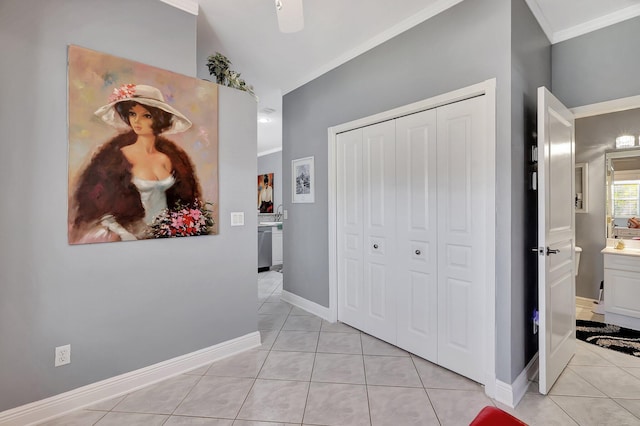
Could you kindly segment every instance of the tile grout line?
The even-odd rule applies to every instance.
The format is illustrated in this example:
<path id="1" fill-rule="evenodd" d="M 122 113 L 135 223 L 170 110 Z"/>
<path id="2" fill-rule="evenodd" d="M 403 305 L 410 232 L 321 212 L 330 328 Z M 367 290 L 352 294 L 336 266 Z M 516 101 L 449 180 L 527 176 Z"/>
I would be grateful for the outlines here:
<path id="1" fill-rule="evenodd" d="M 371 411 L 371 405 L 369 393 L 369 386 L 367 378 L 367 373 L 365 360 L 364 355 L 364 346 L 362 340 L 362 333 L 361 331 L 359 338 L 361 346 L 363 369 L 364 375 L 365 389 L 367 397 L 367 401 L 369 416 L 369 421 L 371 426 L 373 423 L 373 417 Z"/>
<path id="2" fill-rule="evenodd" d="M 242 419 L 238 419 L 238 417 L 247 400 L 257 381 L 261 372 L 265 365 L 274 345 L 276 340 L 280 333 L 282 326 L 277 331 L 277 333 L 271 346 L 267 352 L 267 355 L 261 365 L 259 370 L 257 371 L 254 379 L 252 385 L 249 390 L 238 410 L 232 424 L 237 420 L 244 420 Z M 275 287 L 271 294 L 272 296 L 275 291 Z M 262 346 L 262 341 L 261 344 Z"/>
<path id="3" fill-rule="evenodd" d="M 546 394 L 548 395 L 543 395 L 549 398 L 559 409 L 563 412 L 573 421 L 578 425 L 580 425 L 581 424 L 556 401 L 554 400 L 552 395 Z"/>
<path id="4" fill-rule="evenodd" d="M 618 402 L 618 400 L 611 398 L 612 401 L 617 404 L 623 409 L 629 413 L 633 416 L 638 419 L 640 419 L 640 416 L 639 416 L 635 414 Z M 618 399 L 623 399 L 621 398 L 620 398 Z"/>
<path id="5" fill-rule="evenodd" d="M 438 422 L 441 426 L 442 423 L 439 417 L 432 400 L 431 399 L 426 386 L 420 374 L 416 364 L 413 356 L 410 356 L 411 361 L 414 366 L 415 369 L 423 389 L 427 397 L 431 407 Z"/>
<path id="6" fill-rule="evenodd" d="M 305 403 L 303 408 L 302 415 L 301 424 L 305 424 L 304 420 L 306 415 L 306 411 L 309 399 L 311 386 L 311 380 L 313 376 L 313 372 L 315 367 L 317 355 L 317 347 L 319 343 L 319 339 L 318 337 L 318 341 L 316 344 L 316 352 L 314 352 L 314 359 L 312 365 L 311 373 L 309 377 L 308 385 L 307 390 L 307 395 L 305 399 Z"/>
<path id="7" fill-rule="evenodd" d="M 103 419 L 104 419 L 105 416 L 111 412 L 112 411 L 108 411 L 106 412 L 98 419 L 94 422 L 93 421 L 92 426 L 94 426 Z"/>

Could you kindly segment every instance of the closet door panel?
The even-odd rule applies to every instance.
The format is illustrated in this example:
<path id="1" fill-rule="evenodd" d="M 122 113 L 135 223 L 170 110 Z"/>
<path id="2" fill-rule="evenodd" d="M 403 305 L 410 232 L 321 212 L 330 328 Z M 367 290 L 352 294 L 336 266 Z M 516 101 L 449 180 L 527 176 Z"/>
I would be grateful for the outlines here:
<path id="1" fill-rule="evenodd" d="M 486 170 L 481 160 L 486 144 L 483 96 L 438 108 L 438 176 L 438 295 L 438 360 L 439 364 L 479 382 L 483 383 L 482 360 L 478 355 L 483 353 L 482 338 L 484 329 L 483 304 L 485 292 L 485 260 L 484 244 L 486 237 L 484 226 L 487 207 L 484 192 L 487 187 Z"/>
<path id="2" fill-rule="evenodd" d="M 437 362 L 437 331 L 437 245 L 436 184 L 436 110 L 431 110 L 396 119 L 396 170 L 397 240 L 397 293 L 398 321 L 397 326 L 398 346 L 429 360 Z"/>
<path id="3" fill-rule="evenodd" d="M 389 121 L 363 128 L 362 148 L 363 168 L 363 230 L 365 244 L 364 253 L 364 283 L 365 323 L 361 329 L 391 343 L 396 344 L 396 298 L 394 286 L 395 280 L 394 264 L 396 219 L 395 214 L 395 121 Z"/>
<path id="4" fill-rule="evenodd" d="M 363 271 L 363 208 L 362 155 L 362 129 L 357 129 L 337 135 L 337 230 L 337 256 L 339 289 L 338 300 L 338 315 L 341 321 L 346 322 L 357 328 L 363 327 L 365 309 Z"/>

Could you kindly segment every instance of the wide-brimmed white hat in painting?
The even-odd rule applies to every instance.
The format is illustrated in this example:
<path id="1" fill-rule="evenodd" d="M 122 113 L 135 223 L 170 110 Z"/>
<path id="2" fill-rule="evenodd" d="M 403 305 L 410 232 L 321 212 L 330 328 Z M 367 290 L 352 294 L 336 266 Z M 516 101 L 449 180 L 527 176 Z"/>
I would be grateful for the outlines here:
<path id="1" fill-rule="evenodd" d="M 126 84 L 114 89 L 109 99 L 109 103 L 95 111 L 95 115 L 99 117 L 106 123 L 118 129 L 125 129 L 130 128 L 128 123 L 124 122 L 114 107 L 118 103 L 124 101 L 133 101 L 143 105 L 147 105 L 161 109 L 173 115 L 170 127 L 162 132 L 164 134 L 171 134 L 183 132 L 192 126 L 192 122 L 181 113 L 170 105 L 166 103 L 160 90 L 152 86 L 131 84 Z"/>

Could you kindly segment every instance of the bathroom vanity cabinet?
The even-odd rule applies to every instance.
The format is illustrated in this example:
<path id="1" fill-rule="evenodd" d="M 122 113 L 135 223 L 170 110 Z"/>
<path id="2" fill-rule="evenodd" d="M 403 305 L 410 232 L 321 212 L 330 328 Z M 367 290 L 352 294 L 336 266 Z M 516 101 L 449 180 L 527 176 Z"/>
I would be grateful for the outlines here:
<path id="1" fill-rule="evenodd" d="M 619 250 L 612 247 L 608 247 L 602 250 L 604 257 L 604 294 L 605 322 L 640 331 L 640 248 L 626 248 Z"/>

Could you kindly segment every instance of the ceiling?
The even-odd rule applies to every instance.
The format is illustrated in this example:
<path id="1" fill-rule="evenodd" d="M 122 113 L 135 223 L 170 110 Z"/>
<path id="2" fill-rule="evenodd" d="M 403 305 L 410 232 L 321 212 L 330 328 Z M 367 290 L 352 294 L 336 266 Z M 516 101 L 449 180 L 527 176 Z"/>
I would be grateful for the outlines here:
<path id="1" fill-rule="evenodd" d="M 304 29 L 296 33 L 286 34 L 279 32 L 274 0 L 161 0 L 186 10 L 184 5 L 191 3 L 208 25 L 204 32 L 216 50 L 227 56 L 232 62 L 231 68 L 241 73 L 243 78 L 253 86 L 259 99 L 258 108 L 259 117 L 269 119 L 267 123 L 258 123 L 258 154 L 280 150 L 282 135 L 282 95 L 304 84 L 356 56 L 464 0 L 304 0 Z M 555 43 L 640 15 L 640 0 L 526 0 L 550 41 Z M 200 19 L 198 32 L 202 37 Z M 264 110 L 275 110 L 268 114 Z"/>

